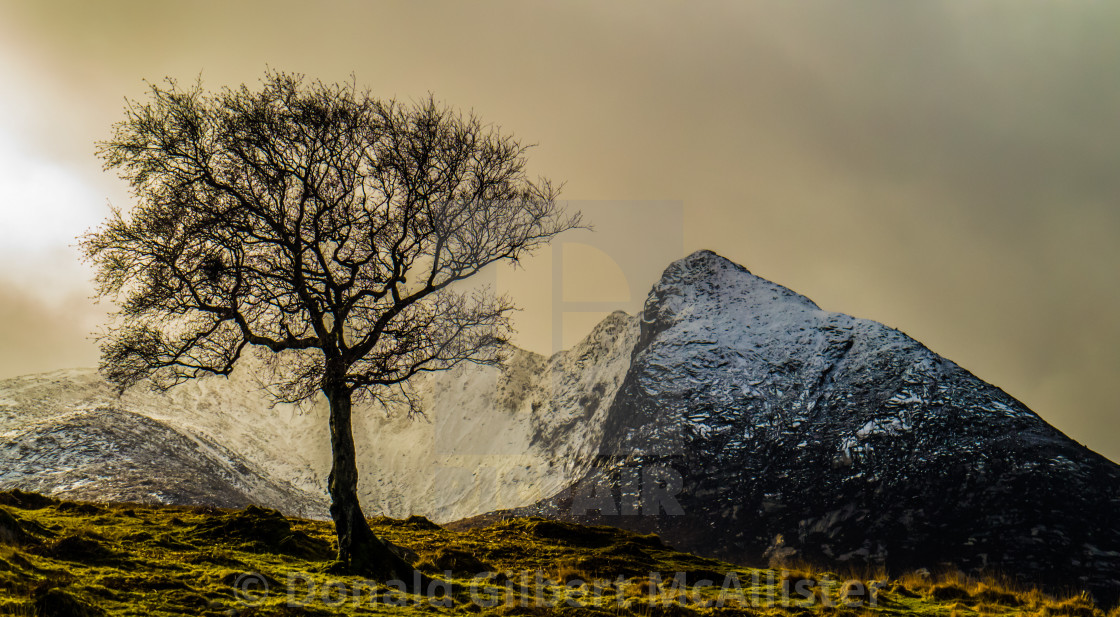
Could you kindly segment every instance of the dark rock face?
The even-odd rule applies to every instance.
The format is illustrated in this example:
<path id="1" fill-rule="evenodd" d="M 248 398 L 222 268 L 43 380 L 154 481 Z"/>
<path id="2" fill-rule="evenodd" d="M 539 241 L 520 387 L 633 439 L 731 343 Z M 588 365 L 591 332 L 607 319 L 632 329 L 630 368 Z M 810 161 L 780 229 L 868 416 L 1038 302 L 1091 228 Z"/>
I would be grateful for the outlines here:
<path id="1" fill-rule="evenodd" d="M 1120 585 L 1120 467 L 1061 434 L 1012 397 L 898 331 L 878 323 L 822 310 L 809 300 L 705 250 L 672 264 L 648 297 L 630 369 L 608 413 L 596 467 L 577 484 L 554 497 L 516 512 L 658 533 L 674 547 L 743 563 L 788 558 L 827 563 L 884 564 L 891 570 L 946 567 L 1011 574 L 1031 583 L 1091 589 L 1103 602 L 1115 602 Z"/>

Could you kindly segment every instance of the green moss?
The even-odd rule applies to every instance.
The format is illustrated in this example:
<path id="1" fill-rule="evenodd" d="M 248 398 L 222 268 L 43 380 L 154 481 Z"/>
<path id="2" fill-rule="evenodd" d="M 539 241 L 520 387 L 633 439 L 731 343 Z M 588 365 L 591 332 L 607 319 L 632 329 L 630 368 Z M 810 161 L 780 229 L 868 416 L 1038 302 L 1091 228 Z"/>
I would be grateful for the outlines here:
<path id="1" fill-rule="evenodd" d="M 90 564 L 103 564 L 118 563 L 127 557 L 127 553 L 107 547 L 105 538 L 86 532 L 73 535 L 68 535 L 56 541 L 33 550 L 35 553 L 53 560 L 71 562 L 85 565 Z"/>
<path id="2" fill-rule="evenodd" d="M 23 521 L 4 508 L 0 508 L 0 544 L 17 545 L 23 545 L 37 543 L 37 539 L 26 529 L 27 524 Z"/>
<path id="3" fill-rule="evenodd" d="M 241 550 L 258 553 L 273 553 L 310 559 L 328 559 L 331 554 L 330 545 L 322 539 L 314 537 L 301 530 L 293 530 L 290 522 L 277 511 L 250 506 L 244 510 L 231 513 L 217 513 L 210 515 L 195 526 L 189 537 L 193 540 L 205 543 L 214 542 L 236 542 Z M 165 535 L 161 539 L 165 548 L 193 548 L 193 544 L 185 543 L 172 536 Z"/>
<path id="4" fill-rule="evenodd" d="M 37 616 L 44 617 L 99 617 L 105 614 L 104 610 L 67 590 L 58 588 L 48 588 L 37 593 L 33 605 Z"/>
<path id="5" fill-rule="evenodd" d="M 433 597 L 405 594 L 389 585 L 327 574 L 333 552 L 333 528 L 330 522 L 288 519 L 271 510 L 252 507 L 238 511 L 204 508 L 78 504 L 23 494 L 0 493 L 0 503 L 21 503 L 3 510 L 30 540 L 0 545 L 0 615 L 54 614 L 124 616 L 202 615 L 215 617 L 284 615 L 671 615 L 694 616 L 775 615 L 951 615 L 1010 615 L 1041 612 L 1040 593 L 1032 596 L 994 586 L 969 586 L 958 580 L 912 588 L 897 582 L 875 588 L 876 607 L 844 607 L 841 602 L 851 587 L 827 573 L 795 575 L 813 582 L 809 597 L 793 594 L 783 602 L 783 578 L 778 571 L 744 568 L 675 551 L 656 538 L 604 526 L 589 527 L 534 518 L 506 520 L 484 528 L 458 532 L 441 527 L 422 517 L 370 519 L 374 531 L 434 579 Z M 1093 615 L 1095 608 L 1081 600 L 1052 601 L 1054 609 Z"/>
<path id="6" fill-rule="evenodd" d="M 0 505 L 23 509 L 39 509 L 58 504 L 58 500 L 35 493 L 24 492 L 17 489 L 0 492 Z"/>

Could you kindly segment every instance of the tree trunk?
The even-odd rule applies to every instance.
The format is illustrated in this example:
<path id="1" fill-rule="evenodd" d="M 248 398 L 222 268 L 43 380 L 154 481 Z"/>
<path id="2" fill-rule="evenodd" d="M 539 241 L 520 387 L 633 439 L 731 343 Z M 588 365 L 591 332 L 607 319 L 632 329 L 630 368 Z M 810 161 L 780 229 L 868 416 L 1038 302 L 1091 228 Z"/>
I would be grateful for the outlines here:
<path id="1" fill-rule="evenodd" d="M 323 389 L 329 401 L 333 461 L 328 483 L 328 487 L 332 502 L 330 512 L 335 525 L 338 544 L 337 560 L 331 570 L 336 573 L 362 576 L 382 581 L 399 580 L 409 587 L 413 587 L 414 569 L 394 553 L 374 535 L 361 510 L 357 493 L 358 476 L 354 442 L 351 424 L 351 389 L 325 381 Z"/>

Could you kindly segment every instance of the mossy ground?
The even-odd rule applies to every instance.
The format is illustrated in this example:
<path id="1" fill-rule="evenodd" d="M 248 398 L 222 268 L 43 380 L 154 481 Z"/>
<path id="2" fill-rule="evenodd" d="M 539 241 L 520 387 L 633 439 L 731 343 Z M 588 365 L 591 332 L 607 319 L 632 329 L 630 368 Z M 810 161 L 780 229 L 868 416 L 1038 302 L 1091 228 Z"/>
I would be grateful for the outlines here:
<path id="1" fill-rule="evenodd" d="M 439 582 L 431 595 L 402 593 L 397 586 L 329 575 L 333 533 L 329 522 L 289 519 L 259 507 L 236 511 L 205 508 L 61 502 L 19 492 L 0 494 L 0 615 L 139 615 L 263 616 L 270 615 L 680 615 L 1104 615 L 1083 597 L 1054 598 L 1032 591 L 950 575 L 933 579 L 914 575 L 895 580 L 865 574 L 853 577 L 818 571 L 749 569 L 677 552 L 656 538 L 605 527 L 586 527 L 537 519 L 512 519 L 462 533 L 442 528 L 423 518 L 370 520 L 375 532 Z"/>

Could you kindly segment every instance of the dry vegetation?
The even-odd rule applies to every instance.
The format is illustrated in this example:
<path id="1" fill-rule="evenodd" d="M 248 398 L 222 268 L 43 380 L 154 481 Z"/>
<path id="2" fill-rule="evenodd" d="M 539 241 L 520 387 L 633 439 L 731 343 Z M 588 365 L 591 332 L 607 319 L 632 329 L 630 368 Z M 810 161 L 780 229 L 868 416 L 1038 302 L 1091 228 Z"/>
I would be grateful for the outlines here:
<path id="1" fill-rule="evenodd" d="M 655 537 L 604 527 L 586 527 L 537 519 L 515 519 L 464 532 L 449 531 L 423 518 L 370 520 L 375 531 L 434 580 L 431 596 L 406 594 L 394 586 L 327 574 L 332 553 L 331 528 L 328 522 L 287 519 L 272 511 L 254 508 L 239 511 L 125 504 L 108 505 L 61 502 L 29 493 L 0 493 L 0 615 L 92 616 L 161 615 L 255 616 L 418 614 L 422 615 L 596 615 L 675 616 L 730 615 L 1063 615 L 1120 617 L 1120 609 L 1105 614 L 1083 595 L 1056 598 L 1002 580 L 973 580 L 954 572 L 936 576 L 920 571 L 893 580 L 875 572 L 835 573 L 800 567 L 780 570 L 743 568 L 674 551 Z"/>

